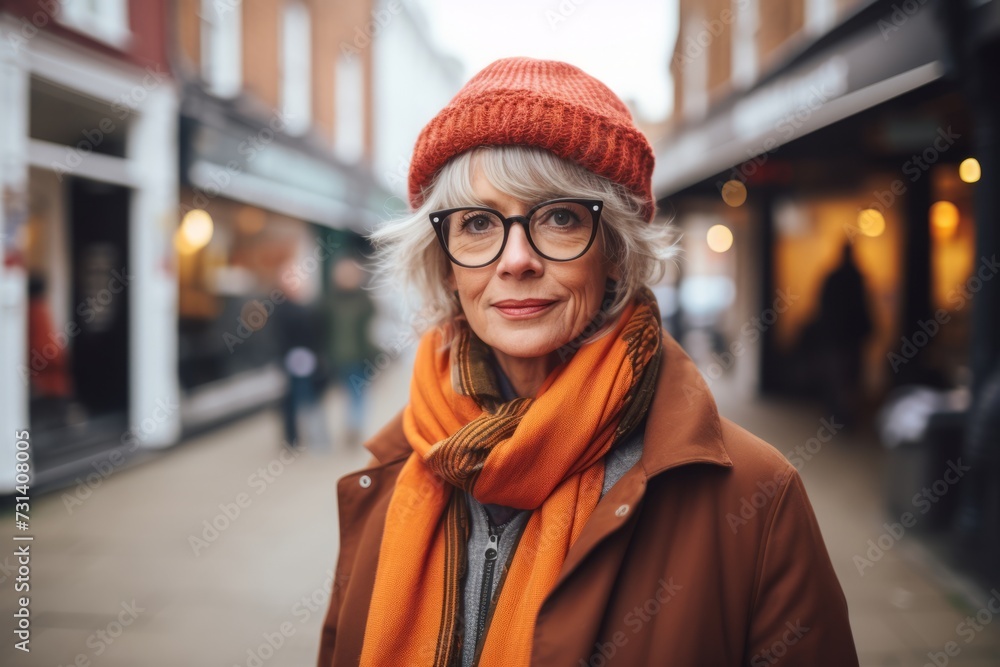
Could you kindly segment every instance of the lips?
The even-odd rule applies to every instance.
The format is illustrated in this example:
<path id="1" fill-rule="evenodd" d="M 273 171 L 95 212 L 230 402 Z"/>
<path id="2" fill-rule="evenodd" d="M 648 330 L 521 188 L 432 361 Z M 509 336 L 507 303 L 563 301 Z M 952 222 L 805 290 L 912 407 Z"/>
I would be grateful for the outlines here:
<path id="1" fill-rule="evenodd" d="M 496 309 L 503 314 L 509 317 L 521 317 L 534 315 L 542 312 L 556 302 L 551 300 L 537 299 L 527 299 L 525 300 L 505 300 L 492 304 Z"/>

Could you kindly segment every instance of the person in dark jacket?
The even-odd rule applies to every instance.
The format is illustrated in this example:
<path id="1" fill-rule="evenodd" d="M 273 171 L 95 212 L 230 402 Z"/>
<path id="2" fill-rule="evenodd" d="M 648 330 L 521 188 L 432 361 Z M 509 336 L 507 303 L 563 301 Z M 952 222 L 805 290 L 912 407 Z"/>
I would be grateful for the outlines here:
<path id="1" fill-rule="evenodd" d="M 864 279 L 856 263 L 851 243 L 844 243 L 840 264 L 827 276 L 821 289 L 819 316 L 817 322 L 820 362 L 823 373 L 824 396 L 829 410 L 849 427 L 855 425 L 860 400 L 864 343 L 872 330 L 872 320 L 868 305 Z"/>
<path id="2" fill-rule="evenodd" d="M 271 317 L 275 327 L 279 358 L 287 380 L 287 387 L 283 403 L 283 412 L 285 444 L 290 447 L 301 447 L 304 439 L 301 426 L 316 420 L 317 415 L 306 416 L 306 411 L 315 411 L 318 401 L 319 357 L 324 333 L 321 313 L 306 301 L 300 281 L 296 278 L 283 281 L 282 289 L 287 299 L 276 307 Z M 319 428 L 312 428 L 313 436 L 324 431 Z"/>
<path id="3" fill-rule="evenodd" d="M 567 63 L 512 57 L 495 62 L 476 75 L 419 135 L 411 164 L 408 190 L 413 213 L 382 228 L 374 237 L 387 279 L 402 295 L 414 290 L 426 308 L 419 314 L 427 329 L 418 343 L 406 409 L 367 444 L 376 460 L 338 483 L 341 547 L 319 652 L 318 665 L 503 667 L 600 665 L 761 666 L 858 666 L 845 600 L 798 472 L 777 450 L 720 417 L 698 369 L 666 332 L 648 286 L 657 282 L 673 252 L 671 229 L 654 223 L 653 152 L 622 101 L 600 82 Z"/>

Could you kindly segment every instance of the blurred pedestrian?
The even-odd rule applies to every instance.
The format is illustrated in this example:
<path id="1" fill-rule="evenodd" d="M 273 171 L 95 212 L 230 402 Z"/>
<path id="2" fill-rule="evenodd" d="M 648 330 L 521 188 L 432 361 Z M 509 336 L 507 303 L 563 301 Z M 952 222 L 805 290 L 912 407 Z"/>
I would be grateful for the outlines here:
<path id="1" fill-rule="evenodd" d="M 318 448 L 327 446 L 326 433 L 319 401 L 318 384 L 321 380 L 319 358 L 323 335 L 321 314 L 309 303 L 301 280 L 291 272 L 284 272 L 281 287 L 286 299 L 274 309 L 271 319 L 276 329 L 276 336 L 281 363 L 288 383 L 283 403 L 285 445 L 289 447 L 302 447 L 306 441 Z"/>
<path id="2" fill-rule="evenodd" d="M 864 278 L 855 261 L 852 244 L 844 243 L 840 263 L 826 278 L 821 289 L 819 313 L 816 324 L 816 337 L 823 378 L 823 394 L 828 410 L 849 428 L 856 424 L 862 395 L 862 376 L 864 343 L 872 331 L 872 318 L 868 307 Z"/>
<path id="3" fill-rule="evenodd" d="M 367 444 L 377 462 L 340 481 L 341 552 L 320 648 L 319 665 L 500 666 L 604 664 L 737 666 L 769 662 L 778 654 L 786 664 L 858 666 L 846 605 L 801 479 L 782 454 L 719 415 L 705 381 L 679 345 L 664 330 L 649 286 L 659 279 L 673 251 L 671 229 L 653 222 L 652 151 L 623 102 L 601 83 L 568 63 L 513 58 L 495 62 L 474 77 L 420 134 L 411 163 L 409 191 L 413 213 L 376 233 L 376 243 L 395 288 L 418 288 L 429 311 L 443 314 L 418 343 L 408 406 Z"/>
<path id="4" fill-rule="evenodd" d="M 72 390 L 68 350 L 61 341 L 69 341 L 65 335 L 60 336 L 54 323 L 47 295 L 46 280 L 40 275 L 34 274 L 29 277 L 28 326 L 28 360 L 30 371 L 30 388 L 32 403 L 32 424 L 60 425 L 68 419 Z"/>
<path id="5" fill-rule="evenodd" d="M 370 383 L 365 374 L 365 363 L 373 364 L 378 351 L 371 339 L 370 328 L 376 312 L 372 299 L 363 287 L 365 272 L 357 260 L 351 257 L 346 257 L 337 261 L 332 270 L 332 285 L 326 304 L 327 330 L 327 352 L 333 380 L 346 392 L 348 397 L 346 431 L 345 437 L 348 444 L 355 444 L 359 441 L 365 419 L 367 387 Z"/>

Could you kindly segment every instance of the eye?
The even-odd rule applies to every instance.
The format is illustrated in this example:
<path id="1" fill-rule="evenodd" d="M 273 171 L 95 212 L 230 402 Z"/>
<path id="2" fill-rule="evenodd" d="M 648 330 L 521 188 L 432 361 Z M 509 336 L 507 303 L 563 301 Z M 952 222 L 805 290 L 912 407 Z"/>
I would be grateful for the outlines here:
<path id="1" fill-rule="evenodd" d="M 461 230 L 473 233 L 480 233 L 488 231 L 495 223 L 493 217 L 487 214 L 479 212 L 480 213 L 470 213 L 461 219 Z"/>
<path id="2" fill-rule="evenodd" d="M 558 208 L 552 209 L 546 212 L 543 222 L 554 227 L 568 227 L 580 223 L 580 217 L 572 210 L 565 208 Z"/>

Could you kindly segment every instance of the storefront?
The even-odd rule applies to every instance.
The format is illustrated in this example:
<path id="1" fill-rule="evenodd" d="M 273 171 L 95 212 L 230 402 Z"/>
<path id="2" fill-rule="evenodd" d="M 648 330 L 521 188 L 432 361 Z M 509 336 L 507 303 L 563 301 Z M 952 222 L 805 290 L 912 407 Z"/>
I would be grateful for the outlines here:
<path id="1" fill-rule="evenodd" d="M 289 278 L 305 302 L 314 304 L 329 288 L 330 267 L 340 255 L 347 254 L 376 223 L 383 203 L 391 197 L 364 170 L 345 168 L 303 140 L 286 135 L 280 113 L 268 119 L 257 118 L 191 86 L 181 112 L 181 224 L 174 239 L 179 265 L 179 376 L 183 394 L 182 415 L 185 429 L 192 429 L 275 400 L 284 390 L 284 379 L 277 363 L 275 327 L 267 323 L 286 295 Z"/>
<path id="2" fill-rule="evenodd" d="M 735 284 L 731 307 L 706 322 L 682 315 L 690 329 L 710 331 L 706 372 L 734 370 L 745 389 L 794 397 L 811 396 L 867 425 L 895 389 L 914 384 L 956 392 L 969 416 L 975 413 L 978 390 L 998 359 L 996 252 L 996 94 L 985 64 L 1000 32 L 1000 4 L 994 0 L 969 11 L 962 26 L 948 30 L 946 17 L 953 3 L 909 3 L 873 2 L 794 54 L 747 91 L 728 96 L 701 119 L 680 126 L 658 146 L 654 183 L 661 207 L 675 210 L 687 244 L 707 247 L 685 271 L 714 287 L 713 295 Z M 978 517 L 969 532 L 995 535 L 997 515 L 986 507 L 997 484 L 997 469 L 989 464 L 994 448 L 976 445 L 980 488 L 964 490 L 967 515 Z M 949 439 L 950 455 L 972 457 L 960 423 Z M 748 364 L 730 363 L 738 349 Z M 728 243 L 713 243 L 712 234 L 727 236 Z"/>
<path id="3" fill-rule="evenodd" d="M 5 361 L 0 382 L 3 388 L 0 427 L 7 433 L 27 426 L 31 430 L 36 484 L 59 475 L 61 470 L 129 443 L 155 448 L 174 442 L 179 432 L 174 331 L 176 295 L 170 243 L 177 197 L 175 117 L 178 97 L 172 78 L 160 65 L 142 66 L 65 35 L 38 29 L 22 39 L 30 23 L 0 14 L 5 39 L 0 47 L 0 127 L 0 182 L 3 186 L 2 241 L 0 352 Z M 0 488 L 9 489 L 10 480 L 0 480 Z"/>

